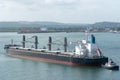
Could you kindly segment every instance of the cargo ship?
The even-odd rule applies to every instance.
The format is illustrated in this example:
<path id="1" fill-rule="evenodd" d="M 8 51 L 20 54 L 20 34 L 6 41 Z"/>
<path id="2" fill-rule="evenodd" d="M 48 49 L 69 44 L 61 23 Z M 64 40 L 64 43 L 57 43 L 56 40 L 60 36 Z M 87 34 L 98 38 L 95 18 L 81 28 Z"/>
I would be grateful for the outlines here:
<path id="1" fill-rule="evenodd" d="M 92 34 L 88 35 L 87 34 L 87 38 L 77 42 L 77 45 L 75 47 L 73 52 L 67 52 L 67 48 L 68 42 L 67 44 L 67 39 L 65 36 L 64 41 L 64 51 L 55 51 L 51 50 L 52 39 L 53 38 L 49 37 L 48 48 L 49 49 L 38 49 L 38 38 L 37 36 L 33 36 L 35 37 L 35 48 L 26 48 L 25 46 L 26 38 L 24 34 L 23 37 L 22 46 L 17 45 L 13 44 L 5 45 L 6 55 L 9 56 L 21 58 L 25 58 L 35 60 L 37 60 L 49 62 L 63 64 L 73 65 L 82 66 L 102 66 L 100 65 L 104 64 L 108 62 L 108 57 L 104 56 L 99 48 L 96 43 L 96 39 L 94 35 Z"/>

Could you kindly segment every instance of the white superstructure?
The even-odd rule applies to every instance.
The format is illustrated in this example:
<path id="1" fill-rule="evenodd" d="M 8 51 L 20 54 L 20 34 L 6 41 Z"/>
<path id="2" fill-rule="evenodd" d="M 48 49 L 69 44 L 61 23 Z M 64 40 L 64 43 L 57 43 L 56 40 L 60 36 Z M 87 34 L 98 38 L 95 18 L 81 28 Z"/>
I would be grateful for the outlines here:
<path id="1" fill-rule="evenodd" d="M 78 45 L 79 46 L 75 46 L 75 54 L 80 56 L 83 57 L 91 57 L 89 58 L 96 57 L 101 57 L 102 56 L 101 52 L 96 43 L 94 35 L 91 35 L 90 37 L 85 40 L 80 41 Z"/>

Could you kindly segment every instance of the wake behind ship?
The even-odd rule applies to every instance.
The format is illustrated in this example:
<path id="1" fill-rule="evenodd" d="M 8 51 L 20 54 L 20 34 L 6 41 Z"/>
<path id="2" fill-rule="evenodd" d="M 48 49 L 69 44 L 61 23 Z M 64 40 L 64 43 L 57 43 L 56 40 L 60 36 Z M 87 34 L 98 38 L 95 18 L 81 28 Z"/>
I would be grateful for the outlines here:
<path id="1" fill-rule="evenodd" d="M 38 49 L 37 44 L 38 46 L 38 39 L 36 35 L 35 37 L 35 49 L 31 48 L 25 48 L 25 41 L 26 39 L 24 35 L 23 38 L 23 43 L 22 47 L 18 45 L 5 45 L 6 53 L 6 55 L 20 58 L 27 58 L 35 60 L 40 60 L 54 63 L 65 64 L 73 65 L 84 66 L 101 66 L 101 65 L 106 63 L 107 61 L 108 63 L 108 57 L 103 56 L 102 52 L 101 52 L 96 43 L 96 40 L 94 35 L 89 35 L 89 38 L 87 35 L 87 39 L 82 40 L 76 43 L 78 44 L 75 47 L 75 52 L 67 52 L 67 47 L 66 49 L 67 44 L 67 40 L 65 37 L 64 42 L 64 48 L 65 46 L 64 52 L 62 51 L 52 51 L 51 49 L 52 39 L 53 38 L 49 37 L 49 45 L 48 43 L 49 49 Z"/>

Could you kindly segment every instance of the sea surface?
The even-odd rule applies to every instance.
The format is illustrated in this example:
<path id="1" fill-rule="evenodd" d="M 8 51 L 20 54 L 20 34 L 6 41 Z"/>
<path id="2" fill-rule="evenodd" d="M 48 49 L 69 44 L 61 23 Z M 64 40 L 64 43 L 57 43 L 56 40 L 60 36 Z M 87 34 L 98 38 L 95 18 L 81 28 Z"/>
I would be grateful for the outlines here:
<path id="1" fill-rule="evenodd" d="M 74 66 L 59 64 L 44 62 L 40 61 L 36 61 L 28 59 L 23 59 L 11 57 L 6 56 L 5 54 L 4 45 L 13 43 L 14 44 L 21 44 L 22 42 L 22 36 L 25 35 L 27 36 L 27 40 L 31 43 L 26 43 L 27 47 L 34 47 L 34 39 L 30 38 L 33 36 L 37 35 L 39 38 L 39 48 L 47 47 L 48 42 L 48 38 L 50 35 L 53 39 L 53 43 L 54 42 L 58 44 L 56 45 L 51 46 L 54 47 L 51 49 L 55 50 L 59 48 L 62 52 L 63 48 L 63 43 L 64 37 L 67 37 L 68 41 L 68 51 L 72 52 L 73 50 L 74 52 L 74 47 L 79 40 L 86 38 L 85 35 L 87 34 L 78 32 L 76 33 L 43 33 L 25 34 L 18 34 L 14 32 L 8 32 L 6 33 L 0 33 L 0 80 L 120 80 L 120 71 L 116 71 L 108 70 L 103 68 L 97 67 L 92 67 L 78 66 Z M 108 57 L 113 59 L 119 66 L 120 64 L 120 34 L 108 33 L 93 33 L 96 37 L 98 46 L 99 46 L 102 51 L 103 55 L 108 56 Z"/>

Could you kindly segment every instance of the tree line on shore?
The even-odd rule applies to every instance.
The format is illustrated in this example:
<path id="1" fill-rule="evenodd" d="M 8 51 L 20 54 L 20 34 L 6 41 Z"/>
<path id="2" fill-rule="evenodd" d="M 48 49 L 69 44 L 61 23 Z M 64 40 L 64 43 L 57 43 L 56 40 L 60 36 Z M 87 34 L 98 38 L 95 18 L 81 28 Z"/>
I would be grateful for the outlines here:
<path id="1" fill-rule="evenodd" d="M 42 28 L 46 28 L 46 30 L 53 31 L 73 32 L 83 31 L 87 30 L 85 29 L 88 28 L 92 31 L 96 32 L 100 32 L 112 30 L 120 31 L 120 23 L 118 22 L 99 22 L 92 24 L 88 24 L 72 23 L 66 23 L 50 22 L 29 22 L 23 21 L 20 21 L 16 22 L 0 22 L 0 32 L 19 32 L 19 31 L 24 29 L 27 30 L 32 30 L 30 31 L 35 30 L 33 31 L 37 30 L 36 31 L 41 29 Z"/>

